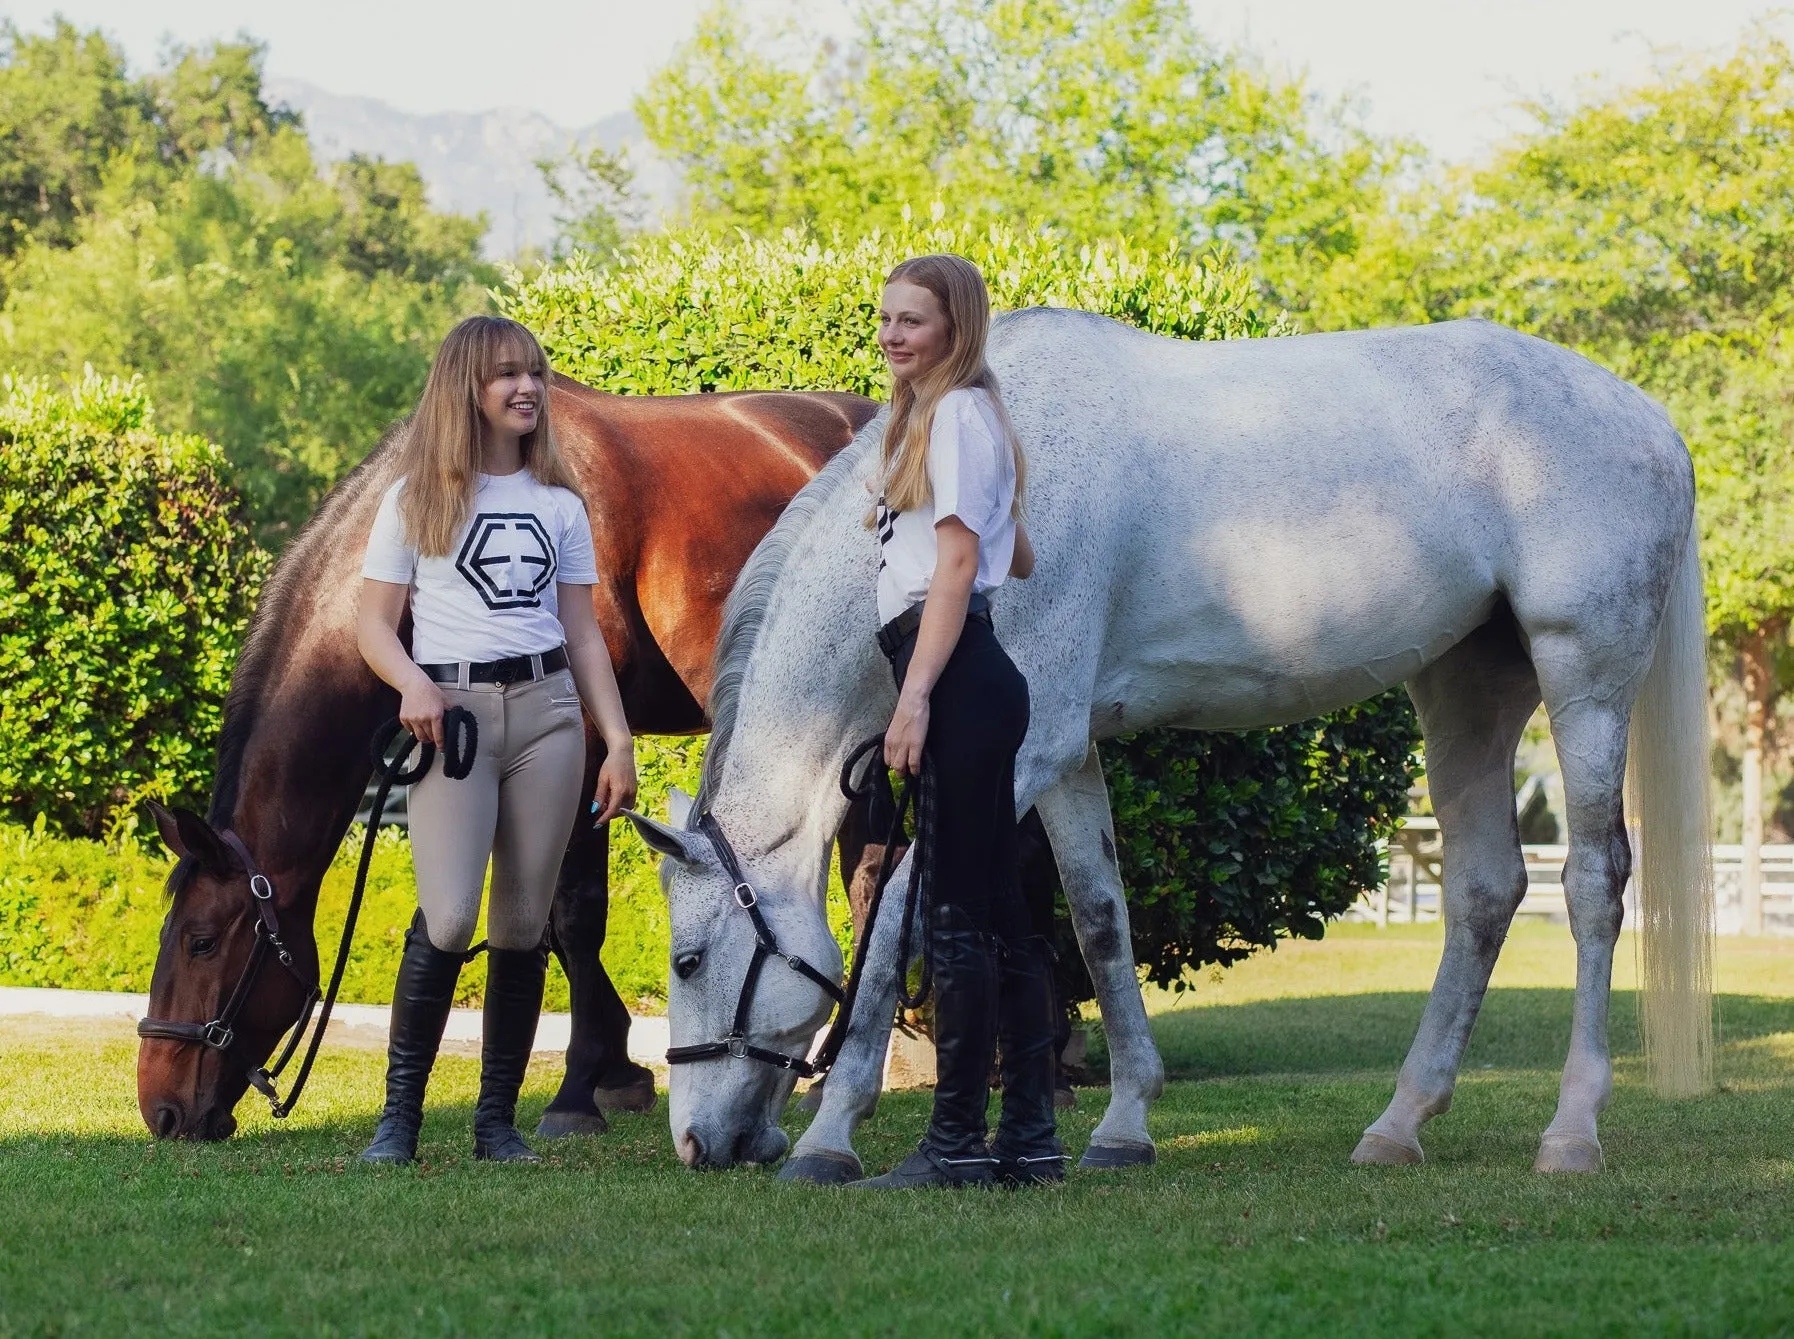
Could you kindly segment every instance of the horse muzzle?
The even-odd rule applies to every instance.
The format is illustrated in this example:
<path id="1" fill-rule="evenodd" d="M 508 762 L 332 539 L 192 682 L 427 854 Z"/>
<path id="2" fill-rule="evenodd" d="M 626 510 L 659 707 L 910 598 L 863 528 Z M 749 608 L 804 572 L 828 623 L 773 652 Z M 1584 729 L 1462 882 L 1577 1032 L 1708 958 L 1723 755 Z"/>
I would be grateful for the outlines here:
<path id="1" fill-rule="evenodd" d="M 695 1170 L 724 1169 L 739 1165 L 766 1165 L 777 1161 L 789 1151 L 790 1137 L 776 1125 L 767 1124 L 726 1136 L 695 1126 L 675 1137 L 675 1147 L 684 1165 Z"/>
<path id="2" fill-rule="evenodd" d="M 202 1142 L 216 1142 L 229 1139 L 235 1132 L 239 1124 L 229 1109 L 215 1105 L 196 1111 L 182 1103 L 168 1099 L 160 1099 L 142 1106 L 142 1115 L 152 1135 L 159 1139 L 178 1139 Z"/>

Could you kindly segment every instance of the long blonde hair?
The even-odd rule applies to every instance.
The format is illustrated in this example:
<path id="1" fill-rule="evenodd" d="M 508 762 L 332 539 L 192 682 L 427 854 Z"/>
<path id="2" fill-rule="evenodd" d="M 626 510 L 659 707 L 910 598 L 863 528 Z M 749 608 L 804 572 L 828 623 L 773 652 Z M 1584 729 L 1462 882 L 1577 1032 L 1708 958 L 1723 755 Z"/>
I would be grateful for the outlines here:
<path id="1" fill-rule="evenodd" d="M 398 501 L 403 532 L 422 557 L 448 554 L 472 507 L 482 460 L 481 446 L 485 425 L 480 405 L 482 392 L 508 358 L 523 362 L 546 383 L 550 374 L 545 353 L 531 330 L 516 321 L 492 316 L 473 316 L 458 323 L 445 338 L 436 355 L 402 449 L 401 466 L 407 481 Z M 576 477 L 561 455 L 551 425 L 548 395 L 543 395 L 535 428 L 520 439 L 523 466 L 537 482 L 581 493 Z"/>
<path id="2" fill-rule="evenodd" d="M 1026 458 L 1002 401 L 997 381 L 985 358 L 985 348 L 990 322 L 990 301 L 985 281 L 977 267 L 960 255 L 945 253 L 911 258 L 894 267 L 885 284 L 901 281 L 919 286 L 934 294 L 948 320 L 948 351 L 939 363 L 916 379 L 893 380 L 890 398 L 891 411 L 882 443 L 881 464 L 885 505 L 895 511 L 913 511 L 932 500 L 928 472 L 928 448 L 936 410 L 942 397 L 956 388 L 985 389 L 1013 454 L 1017 484 L 1012 514 L 1020 518 L 1026 479 Z"/>

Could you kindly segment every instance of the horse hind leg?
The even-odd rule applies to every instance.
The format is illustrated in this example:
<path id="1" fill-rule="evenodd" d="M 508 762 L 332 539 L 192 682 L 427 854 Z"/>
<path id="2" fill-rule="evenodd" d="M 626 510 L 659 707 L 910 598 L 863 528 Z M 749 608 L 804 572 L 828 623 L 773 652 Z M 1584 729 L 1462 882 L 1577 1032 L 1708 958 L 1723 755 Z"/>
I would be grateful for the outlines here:
<path id="1" fill-rule="evenodd" d="M 1594 1171 L 1603 1165 L 1596 1120 L 1612 1094 L 1612 1071 L 1608 1035 L 1612 964 L 1623 916 L 1622 894 L 1631 870 L 1631 852 L 1624 827 L 1623 786 L 1633 691 L 1649 654 L 1647 645 L 1629 666 L 1610 642 L 1587 648 L 1574 637 L 1561 635 L 1534 637 L 1534 647 L 1562 776 L 1569 831 L 1568 854 L 1562 878 L 1578 958 L 1571 1040 L 1555 1116 L 1543 1135 L 1535 1167 L 1541 1171 Z"/>
<path id="2" fill-rule="evenodd" d="M 1422 1123 L 1450 1108 L 1460 1063 L 1511 920 L 1526 890 L 1526 877 L 1513 798 L 1513 762 L 1522 731 L 1541 698 L 1537 678 L 1505 608 L 1408 684 L 1425 736 L 1428 784 L 1443 837 L 1445 944 L 1434 985 L 1389 1106 L 1367 1130 L 1351 1156 L 1354 1163 L 1409 1164 L 1424 1160 L 1418 1136 Z"/>
<path id="3" fill-rule="evenodd" d="M 608 829 L 591 826 L 582 815 L 577 822 L 558 880 L 549 925 L 550 942 L 568 980 L 571 1010 L 570 1034 L 561 1086 L 541 1117 L 537 1137 L 603 1133 L 609 1126 L 603 1111 L 645 1111 L 653 1108 L 655 1090 L 652 1071 L 630 1060 L 626 1048 L 632 1018 L 600 960 L 608 921 Z"/>
<path id="4" fill-rule="evenodd" d="M 1107 1169 L 1152 1163 L 1157 1156 L 1145 1122 L 1147 1109 L 1163 1090 L 1164 1067 L 1150 1031 L 1133 955 L 1128 909 L 1117 863 L 1106 786 L 1094 744 L 1077 770 L 1042 794 L 1036 805 L 1057 862 L 1077 935 L 1097 996 L 1111 1058 L 1111 1099 L 1079 1165 Z"/>

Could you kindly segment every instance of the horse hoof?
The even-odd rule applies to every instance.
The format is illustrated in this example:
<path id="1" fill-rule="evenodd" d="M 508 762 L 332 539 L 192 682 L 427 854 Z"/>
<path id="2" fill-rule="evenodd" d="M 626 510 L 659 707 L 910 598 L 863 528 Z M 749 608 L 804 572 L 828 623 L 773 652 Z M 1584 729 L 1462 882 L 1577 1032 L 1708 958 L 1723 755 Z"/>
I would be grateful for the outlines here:
<path id="1" fill-rule="evenodd" d="M 1055 1088 L 1054 1095 L 1054 1105 L 1056 1110 L 1066 1110 L 1075 1108 L 1077 1104 L 1077 1099 L 1075 1090 L 1069 1087 Z"/>
<path id="2" fill-rule="evenodd" d="M 781 1182 L 821 1185 L 840 1185 L 861 1179 L 864 1175 L 863 1168 L 857 1157 L 831 1153 L 809 1153 L 790 1158 L 781 1168 L 775 1179 Z"/>
<path id="3" fill-rule="evenodd" d="M 1092 1143 L 1088 1145 L 1078 1164 L 1081 1168 L 1100 1170 L 1116 1170 L 1156 1164 L 1156 1147 L 1150 1142 L 1143 1143 L 1131 1142 L 1116 1144 L 1102 1144 Z"/>
<path id="4" fill-rule="evenodd" d="M 809 1113 L 817 1112 L 821 1106 L 823 1098 L 823 1085 L 819 1082 L 810 1086 L 798 1099 L 796 1105 L 799 1111 Z"/>
<path id="5" fill-rule="evenodd" d="M 1375 1133 L 1366 1132 L 1352 1153 L 1350 1162 L 1359 1165 L 1396 1166 L 1420 1165 L 1424 1162 L 1424 1153 L 1418 1144 L 1405 1144 Z"/>
<path id="6" fill-rule="evenodd" d="M 596 1087 L 593 1093 L 594 1104 L 602 1111 L 645 1113 L 653 1110 L 655 1103 L 655 1087 L 653 1077 L 648 1076 L 617 1087 Z"/>
<path id="7" fill-rule="evenodd" d="M 610 1128 L 602 1113 L 592 1112 L 564 1111 L 549 1110 L 544 1112 L 535 1132 L 537 1139 L 555 1139 L 579 1135 L 596 1135 L 605 1133 Z"/>
<path id="8" fill-rule="evenodd" d="M 1603 1167 L 1604 1161 L 1602 1151 L 1597 1141 L 1579 1136 L 1547 1136 L 1542 1139 L 1539 1153 L 1535 1162 L 1535 1171 L 1551 1173 L 1565 1172 L 1580 1173 L 1599 1172 Z"/>

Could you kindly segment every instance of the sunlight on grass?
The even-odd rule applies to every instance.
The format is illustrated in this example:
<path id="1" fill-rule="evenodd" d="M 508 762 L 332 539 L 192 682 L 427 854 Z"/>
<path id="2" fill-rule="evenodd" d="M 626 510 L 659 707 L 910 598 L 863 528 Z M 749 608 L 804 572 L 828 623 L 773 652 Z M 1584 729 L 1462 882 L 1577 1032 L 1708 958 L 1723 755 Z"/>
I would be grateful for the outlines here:
<path id="1" fill-rule="evenodd" d="M 1231 1128 L 1174 1136 L 1165 1142 L 1168 1147 L 1179 1148 L 1208 1148 L 1242 1146 L 1263 1142 L 1267 1136 L 1259 1126 L 1238 1126 Z"/>
<path id="2" fill-rule="evenodd" d="M 1568 1024 L 1567 934 L 1523 926 L 1480 1023 L 1454 1109 L 1426 1127 L 1424 1167 L 1354 1168 L 1346 1156 L 1386 1101 L 1438 954 L 1437 928 L 1349 931 L 1245 964 L 1154 1018 L 1170 1069 L 1180 1075 L 1148 1114 L 1159 1163 L 1121 1175 L 1074 1170 L 1064 1187 L 1023 1193 L 879 1196 L 778 1185 L 764 1168 L 695 1176 L 672 1157 L 666 1112 L 616 1117 L 608 1134 L 541 1145 L 542 1167 L 496 1168 L 470 1158 L 477 1060 L 445 1055 L 434 1079 L 416 1167 L 372 1170 L 355 1162 L 381 1101 L 383 1055 L 346 1046 L 326 1050 L 300 1112 L 284 1123 L 246 1099 L 240 1136 L 216 1147 L 152 1143 L 134 1106 L 135 1041 L 128 1023 L 6 1018 L 0 1029 L 0 1336 L 176 1334 L 281 1334 L 861 1334 L 1461 1333 L 1491 1327 L 1518 1333 L 1767 1333 L 1787 1329 L 1794 1059 L 1794 944 L 1720 944 L 1727 1035 L 1719 1091 L 1691 1101 L 1660 1101 L 1643 1083 L 1624 1004 L 1615 1007 L 1616 1093 L 1601 1128 L 1609 1170 L 1591 1177 L 1542 1177 L 1530 1171 L 1539 1133 L 1551 1118 Z M 856 1142 L 870 1170 L 883 1170 L 911 1149 L 926 1120 L 927 1093 L 886 1094 Z M 1075 1155 L 1103 1115 L 1106 1092 L 1086 1088 L 1059 1128 Z M 531 1128 L 559 1078 L 558 1058 L 542 1056 L 531 1066 L 519 1118 Z"/>

